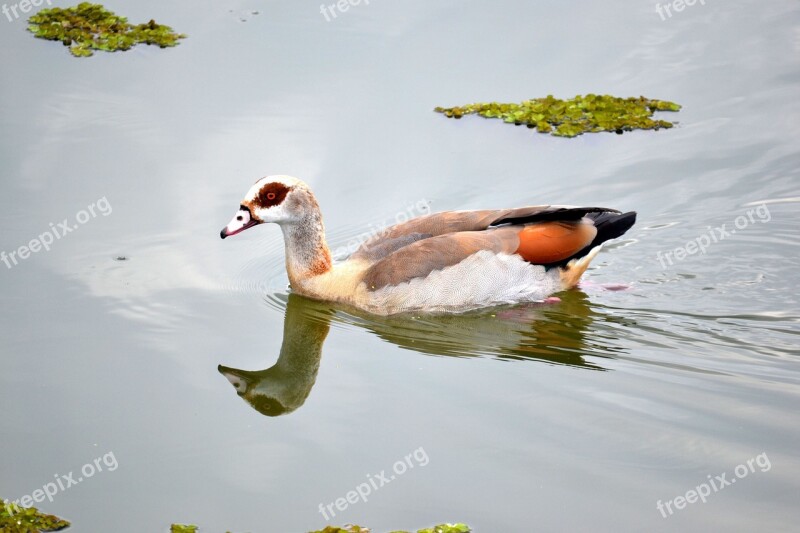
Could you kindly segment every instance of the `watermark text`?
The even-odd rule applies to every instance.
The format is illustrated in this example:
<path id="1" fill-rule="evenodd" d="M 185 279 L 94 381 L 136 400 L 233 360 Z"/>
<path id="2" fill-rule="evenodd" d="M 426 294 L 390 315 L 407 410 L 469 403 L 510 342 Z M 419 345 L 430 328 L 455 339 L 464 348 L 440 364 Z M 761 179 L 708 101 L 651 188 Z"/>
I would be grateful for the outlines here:
<path id="1" fill-rule="evenodd" d="M 696 254 L 705 254 L 711 245 L 734 236 L 738 230 L 743 230 L 756 222 L 766 223 L 771 220 L 771 214 L 766 204 L 762 204 L 754 209 L 750 209 L 743 215 L 739 215 L 730 226 L 726 224 L 713 228 L 709 227 L 708 232 L 690 240 L 684 245 L 667 252 L 658 252 L 656 256 L 663 269 Z"/>
<path id="2" fill-rule="evenodd" d="M 54 474 L 55 481 L 46 483 L 39 489 L 34 490 L 31 494 L 25 495 L 14 501 L 4 500 L 3 504 L 9 516 L 22 512 L 23 508 L 30 508 L 36 503 L 41 503 L 46 499 L 52 503 L 56 495 L 71 488 L 103 471 L 104 465 L 110 473 L 114 471 L 120 466 L 113 452 L 109 452 L 84 465 L 80 470 L 79 475 L 76 480 L 76 474 L 72 471 L 65 475 Z"/>
<path id="3" fill-rule="evenodd" d="M 328 22 L 337 18 L 341 14 L 346 13 L 351 8 L 362 4 L 369 5 L 371 0 L 337 0 L 336 2 L 328 5 L 322 4 L 320 8 L 320 12 Z"/>
<path id="4" fill-rule="evenodd" d="M 673 12 L 678 13 L 682 12 L 687 6 L 691 7 L 698 3 L 704 6 L 705 4 L 705 0 L 674 0 L 663 5 L 661 4 L 656 4 L 656 11 L 660 16 L 662 21 L 665 21 L 673 16 Z"/>
<path id="5" fill-rule="evenodd" d="M 684 494 L 664 502 L 658 499 L 656 507 L 664 519 L 670 516 L 677 510 L 682 510 L 690 504 L 700 501 L 705 504 L 708 497 L 735 483 L 738 479 L 742 479 L 755 472 L 757 465 L 762 473 L 771 470 L 771 463 L 766 453 L 762 453 L 735 467 L 733 476 L 728 480 L 728 472 L 713 477 L 709 473 L 707 482 L 701 483 L 694 488 L 689 490 Z"/>
<path id="6" fill-rule="evenodd" d="M 349 506 L 360 501 L 367 502 L 370 495 L 416 466 L 425 467 L 429 462 L 429 458 L 424 448 L 420 447 L 393 464 L 392 468 L 393 474 L 387 474 L 386 470 L 382 470 L 378 475 L 367 474 L 368 481 L 357 485 L 354 490 L 349 491 L 343 496 L 326 505 L 319 503 L 319 511 L 327 522 L 337 515 L 335 509 L 343 513 Z"/>
<path id="7" fill-rule="evenodd" d="M 25 14 L 31 11 L 32 7 L 37 7 L 41 5 L 46 1 L 48 5 L 52 5 L 52 0 L 20 0 L 18 3 L 9 5 L 4 3 L 0 9 L 10 22 L 17 19 L 21 16 L 20 13 Z M 13 18 L 11 17 L 13 12 Z"/>
<path id="8" fill-rule="evenodd" d="M 85 210 L 80 211 L 74 216 L 77 224 L 71 223 L 70 219 L 66 218 L 57 224 L 51 222 L 48 230 L 33 239 L 29 243 L 9 252 L 0 251 L 0 259 L 9 270 L 20 263 L 18 262 L 28 258 L 32 253 L 36 253 L 42 250 L 49 251 L 52 244 L 80 227 L 99 215 L 108 216 L 113 210 L 106 196 L 89 205 Z"/>

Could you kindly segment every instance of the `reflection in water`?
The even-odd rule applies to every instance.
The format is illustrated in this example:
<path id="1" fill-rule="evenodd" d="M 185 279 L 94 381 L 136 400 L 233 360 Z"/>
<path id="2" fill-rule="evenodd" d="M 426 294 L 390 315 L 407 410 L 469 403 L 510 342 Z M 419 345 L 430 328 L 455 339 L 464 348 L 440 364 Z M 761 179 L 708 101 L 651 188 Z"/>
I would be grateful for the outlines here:
<path id="1" fill-rule="evenodd" d="M 398 346 L 428 354 L 458 357 L 478 356 L 482 355 L 511 360 L 535 360 L 601 370 L 599 366 L 585 360 L 583 356 L 587 348 L 586 329 L 593 321 L 595 313 L 589 305 L 587 296 L 578 290 L 562 294 L 560 303 L 536 303 L 480 310 L 466 314 L 405 317 L 395 315 L 387 317 L 351 314 L 350 322 L 372 331 L 380 337 Z"/>
<path id="2" fill-rule="evenodd" d="M 392 344 L 426 354 L 458 357 L 491 356 L 507 360 L 535 360 L 596 370 L 605 370 L 596 363 L 583 358 L 585 354 L 594 357 L 609 357 L 615 350 L 601 333 L 596 340 L 589 340 L 587 331 L 598 315 L 607 321 L 613 319 L 592 309 L 585 293 L 575 290 L 561 294 L 561 302 L 553 304 L 532 304 L 479 311 L 458 315 L 423 316 L 397 315 L 386 317 L 370 315 L 353 308 L 330 303 L 311 300 L 295 294 L 282 295 L 286 300 L 283 342 L 278 360 L 272 367 L 259 371 L 246 371 L 219 365 L 219 370 L 231 383 L 239 395 L 258 411 L 267 416 L 279 416 L 290 413 L 303 405 L 316 380 L 322 353 L 322 346 L 329 332 L 331 320 L 369 330 Z"/>
<path id="3" fill-rule="evenodd" d="M 260 413 L 273 417 L 291 413 L 303 404 L 308 396 L 315 382 L 320 363 L 322 346 L 330 328 L 330 321 L 320 303 L 304 299 L 296 295 L 290 295 L 285 315 L 283 340 L 278 361 L 270 368 L 259 371 L 248 371 L 219 366 L 218 370 L 232 383 L 238 394 Z"/>

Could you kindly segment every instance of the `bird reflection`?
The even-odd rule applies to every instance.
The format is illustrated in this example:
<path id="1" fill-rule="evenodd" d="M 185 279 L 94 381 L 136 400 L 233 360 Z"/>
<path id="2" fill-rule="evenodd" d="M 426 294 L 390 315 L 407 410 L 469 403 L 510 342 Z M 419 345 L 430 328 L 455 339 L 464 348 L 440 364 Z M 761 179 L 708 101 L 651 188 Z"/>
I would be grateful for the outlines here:
<path id="1" fill-rule="evenodd" d="M 419 316 L 400 315 L 385 317 L 370 315 L 349 307 L 311 300 L 295 294 L 289 294 L 286 303 L 283 341 L 277 363 L 262 371 L 249 371 L 221 366 L 217 369 L 229 380 L 239 395 L 261 414 L 272 417 L 288 414 L 302 406 L 309 395 L 317 377 L 324 343 L 333 320 L 368 330 L 396 346 L 429 355 L 461 357 L 488 356 L 506 360 L 533 360 L 594 370 L 604 370 L 597 361 L 614 355 L 614 348 L 609 345 L 609 336 L 595 330 L 591 341 L 586 333 L 599 316 L 603 323 L 617 320 L 592 308 L 586 295 L 578 289 L 561 294 L 561 301 L 557 303 L 518 305 L 457 315 Z M 585 360 L 585 355 L 591 355 L 591 361 Z"/>
<path id="2" fill-rule="evenodd" d="M 587 348 L 586 330 L 593 321 L 595 313 L 590 306 L 588 298 L 584 293 L 574 290 L 563 294 L 559 303 L 535 303 L 497 308 L 456 315 L 402 317 L 398 316 L 380 317 L 353 314 L 352 322 L 370 330 L 380 337 L 400 347 L 428 354 L 458 357 L 487 356 L 510 360 L 536 360 L 597 370 L 604 370 L 595 363 L 587 362 L 583 356 Z"/>
<path id="3" fill-rule="evenodd" d="M 330 328 L 330 310 L 323 304 L 292 294 L 289 299 L 285 314 L 283 340 L 278 361 L 270 368 L 259 371 L 248 371 L 231 368 L 220 365 L 218 369 L 231 383 L 239 395 L 261 414 L 272 417 L 284 415 L 292 412 L 304 404 L 316 380 L 322 353 L 322 346 Z"/>

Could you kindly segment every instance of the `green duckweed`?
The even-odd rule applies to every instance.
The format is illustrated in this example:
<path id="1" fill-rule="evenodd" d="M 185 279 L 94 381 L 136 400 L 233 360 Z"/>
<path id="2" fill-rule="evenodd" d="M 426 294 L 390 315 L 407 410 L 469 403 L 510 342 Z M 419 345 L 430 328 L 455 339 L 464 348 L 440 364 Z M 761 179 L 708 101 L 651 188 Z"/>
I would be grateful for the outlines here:
<path id="1" fill-rule="evenodd" d="M 417 530 L 417 533 L 471 533 L 471 529 L 466 524 L 442 524 L 429 528 Z M 321 530 L 317 530 L 309 533 L 371 533 L 372 529 L 356 525 L 347 525 L 343 527 L 335 526 L 328 526 Z M 197 526 L 191 525 L 172 524 L 171 529 L 171 533 L 196 533 L 198 530 Z M 394 531 L 390 533 L 411 533 L 405 530 L 403 531 Z"/>
<path id="2" fill-rule="evenodd" d="M 466 524 L 443 524 L 424 529 L 417 530 L 417 533 L 470 533 L 471 530 Z M 310 533 L 371 533 L 371 529 L 356 525 L 349 525 L 343 528 L 341 527 L 329 526 L 322 530 L 318 530 Z M 404 530 L 402 531 L 394 531 L 390 533 L 411 533 Z"/>
<path id="3" fill-rule="evenodd" d="M 498 118 L 509 124 L 524 125 L 539 132 L 561 137 L 573 137 L 589 132 L 615 132 L 619 134 L 637 129 L 654 130 L 673 127 L 673 123 L 663 120 L 656 120 L 652 118 L 655 111 L 679 111 L 681 106 L 672 102 L 641 97 L 620 98 L 607 95 L 590 94 L 566 100 L 557 99 L 550 95 L 545 98 L 527 100 L 520 103 L 478 103 L 449 108 L 438 107 L 434 110 L 450 118 L 459 119 L 466 115 L 476 114 L 486 118 Z"/>
<path id="4" fill-rule="evenodd" d="M 343 527 L 329 526 L 321 530 L 315 531 L 310 533 L 371 533 L 371 530 L 357 525 L 350 525 Z"/>
<path id="5" fill-rule="evenodd" d="M 73 7 L 44 9 L 30 17 L 28 29 L 38 38 L 61 42 L 68 47 L 73 56 L 80 57 L 90 56 L 97 50 L 112 52 L 129 49 L 138 44 L 157 45 L 162 48 L 176 46 L 185 35 L 176 33 L 168 26 L 158 24 L 151 20 L 147 23 L 132 25 L 125 18 L 105 9 L 102 5 L 84 2 Z"/>
<path id="6" fill-rule="evenodd" d="M 41 513 L 35 508 L 14 507 L 13 504 L 8 505 L 4 504 L 5 500 L 0 497 L 0 530 L 4 533 L 35 533 L 57 531 L 64 529 L 70 526 L 69 522 L 55 516 Z"/>
<path id="7" fill-rule="evenodd" d="M 467 525 L 458 523 L 460 524 L 444 524 L 425 529 L 420 530 L 416 533 L 470 533 L 471 529 Z"/>
<path id="8" fill-rule="evenodd" d="M 198 527 L 194 525 L 172 524 L 170 529 L 170 533 L 195 533 L 198 531 Z"/>

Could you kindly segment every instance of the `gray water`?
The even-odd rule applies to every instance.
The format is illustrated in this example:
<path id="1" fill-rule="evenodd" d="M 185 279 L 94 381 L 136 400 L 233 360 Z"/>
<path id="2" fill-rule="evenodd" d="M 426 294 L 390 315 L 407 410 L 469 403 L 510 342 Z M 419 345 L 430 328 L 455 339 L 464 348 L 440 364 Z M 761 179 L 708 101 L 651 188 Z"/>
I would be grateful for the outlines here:
<path id="1" fill-rule="evenodd" d="M 0 19 L 0 180 L 0 251 L 12 252 L 67 218 L 78 228 L 10 268 L 0 263 L 2 335 L 0 497 L 16 499 L 104 455 L 118 463 L 36 505 L 73 521 L 73 531 L 166 531 L 171 522 L 197 523 L 206 531 L 303 532 L 330 524 L 361 523 L 379 532 L 462 520 L 479 533 L 547 531 L 792 531 L 800 518 L 798 307 L 800 8 L 796 2 L 705 1 L 661 19 L 653 2 L 371 1 L 327 21 L 315 3 L 293 1 L 143 2 L 106 4 L 136 23 L 154 18 L 190 35 L 174 50 L 147 48 L 77 60 L 58 44 L 32 39 L 21 20 Z M 340 251 L 382 225 L 430 210 L 493 208 L 549 203 L 605 206 L 640 212 L 637 225 L 596 259 L 581 289 L 561 296 L 562 303 L 493 309 L 461 316 L 378 319 L 288 295 L 280 231 L 261 226 L 222 243 L 218 235 L 255 179 L 280 172 L 304 178 L 313 188 L 324 212 L 331 247 Z M 435 106 L 592 93 L 664 98 L 683 104 L 676 129 L 560 139 L 473 117 L 454 122 L 432 112 Z M 414 467 L 326 521 L 318 506 L 332 503 L 407 457 Z M 672 500 L 723 474 L 737 481 L 680 510 Z M 713 238 L 718 240 L 678 261 L 674 249 Z M 657 510 L 658 501 L 672 502 L 671 514 Z"/>

